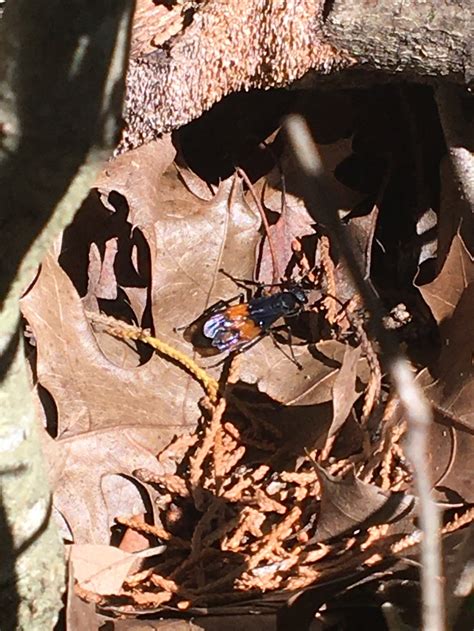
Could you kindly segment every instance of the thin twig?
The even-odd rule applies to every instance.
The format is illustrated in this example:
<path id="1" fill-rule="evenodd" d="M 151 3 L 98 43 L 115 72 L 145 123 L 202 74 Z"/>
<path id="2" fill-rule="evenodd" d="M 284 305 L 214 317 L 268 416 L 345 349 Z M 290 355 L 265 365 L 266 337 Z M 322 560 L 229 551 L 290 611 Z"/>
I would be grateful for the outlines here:
<path id="1" fill-rule="evenodd" d="M 291 145 L 302 172 L 303 193 L 309 210 L 317 221 L 326 227 L 334 239 L 369 313 L 371 328 L 381 347 L 386 365 L 403 406 L 408 420 L 407 454 L 411 462 L 415 484 L 419 498 L 419 513 L 420 525 L 424 535 L 421 544 L 421 584 L 423 600 L 422 615 L 424 631 L 441 631 L 445 630 L 444 597 L 441 578 L 442 572 L 440 518 L 438 509 L 432 497 L 426 457 L 428 432 L 432 419 L 431 409 L 420 386 L 415 380 L 410 364 L 399 352 L 394 338 L 383 326 L 383 311 L 377 295 L 370 283 L 365 281 L 356 259 L 350 238 L 339 219 L 338 211 L 324 187 L 324 169 L 316 146 L 305 121 L 301 116 L 293 115 L 287 119 L 287 129 Z"/>
<path id="2" fill-rule="evenodd" d="M 254 188 L 252 183 L 246 173 L 242 168 L 238 167 L 236 169 L 237 174 L 244 180 L 253 198 L 259 212 L 265 231 L 268 241 L 269 248 L 272 261 L 273 272 L 272 279 L 273 283 L 279 282 L 281 279 L 280 271 L 278 267 L 278 261 L 271 236 L 269 223 L 263 207 Z"/>

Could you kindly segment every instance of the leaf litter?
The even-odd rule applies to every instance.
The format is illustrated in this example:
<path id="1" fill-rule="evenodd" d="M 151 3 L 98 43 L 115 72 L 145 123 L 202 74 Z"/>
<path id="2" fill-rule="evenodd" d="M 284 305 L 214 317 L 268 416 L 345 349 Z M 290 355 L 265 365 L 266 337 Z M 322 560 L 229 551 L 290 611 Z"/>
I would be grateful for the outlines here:
<path id="1" fill-rule="evenodd" d="M 346 574 L 354 576 L 413 552 L 418 542 L 410 471 L 403 452 L 404 421 L 384 379 L 358 299 L 327 238 L 304 207 L 290 171 L 283 187 L 280 171 L 291 168 L 285 159 L 268 176 L 254 182 L 254 192 L 238 173 L 212 186 L 188 170 L 167 137 L 112 160 L 64 236 L 61 253 L 51 252 L 44 261 L 38 277 L 21 302 L 29 329 L 34 380 L 53 399 L 57 412 L 55 442 L 66 464 L 55 470 L 55 507 L 67 524 L 74 542 L 72 559 L 79 595 L 107 612 L 135 615 L 167 608 L 194 613 L 252 601 L 254 610 L 265 610 L 265 594 L 291 594 Z M 472 301 L 472 262 L 459 236 L 455 236 L 442 269 L 418 290 L 438 326 L 442 352 L 419 374 L 437 414 L 429 451 L 437 490 L 448 503 L 444 531 L 455 530 L 471 519 L 464 508 L 472 499 L 472 483 L 463 466 L 472 451 L 472 369 L 468 338 Z M 201 358 L 178 329 L 196 320 L 208 308 L 241 292 L 231 277 L 273 282 L 284 273 L 310 280 L 310 306 L 292 326 L 295 365 L 288 357 L 288 337 L 266 337 L 249 350 L 217 367 L 212 358 Z M 358 256 L 370 275 L 382 213 L 386 182 L 377 181 L 366 214 L 347 213 L 362 197 L 346 194 L 346 224 L 356 237 Z M 137 561 L 127 546 L 160 547 L 160 556 Z M 254 195 L 261 195 L 265 215 L 280 214 L 266 235 Z M 102 557 L 97 572 L 83 570 L 92 557 Z M 351 142 L 344 140 L 335 151 L 350 150 Z M 143 342 L 158 339 L 154 354 Z M 121 574 L 112 570 L 118 553 Z M 268 239 L 272 240 L 276 257 L 271 256 Z M 219 384 L 210 396 L 209 383 Z M 390 576 L 390 566 L 380 576 Z"/>

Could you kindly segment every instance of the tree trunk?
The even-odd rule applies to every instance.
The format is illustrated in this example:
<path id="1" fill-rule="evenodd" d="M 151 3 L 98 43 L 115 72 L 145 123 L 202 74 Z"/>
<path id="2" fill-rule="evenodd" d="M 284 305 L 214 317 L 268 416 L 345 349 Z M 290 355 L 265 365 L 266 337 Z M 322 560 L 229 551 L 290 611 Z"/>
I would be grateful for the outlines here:
<path id="1" fill-rule="evenodd" d="M 46 250 L 69 222 L 87 194 L 99 168 L 116 144 L 120 125 L 131 16 L 134 3 L 129 0 L 97 0 L 93 3 L 76 0 L 15 0 L 7 4 L 0 26 L 0 220 L 1 232 L 0 309 L 0 629 L 51 630 L 60 610 L 65 581 L 65 569 L 62 545 L 51 515 L 51 497 L 39 441 L 34 406 L 23 349 L 19 297 L 31 281 Z"/>

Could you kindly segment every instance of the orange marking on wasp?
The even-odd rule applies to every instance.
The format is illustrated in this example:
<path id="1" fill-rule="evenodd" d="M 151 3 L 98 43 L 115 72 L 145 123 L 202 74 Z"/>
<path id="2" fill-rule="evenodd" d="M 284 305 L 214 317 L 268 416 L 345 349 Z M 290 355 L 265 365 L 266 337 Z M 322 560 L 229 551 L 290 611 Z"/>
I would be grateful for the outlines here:
<path id="1" fill-rule="evenodd" d="M 225 312 L 228 316 L 231 319 L 248 318 L 249 312 L 249 307 L 248 303 L 242 303 L 226 308 Z"/>

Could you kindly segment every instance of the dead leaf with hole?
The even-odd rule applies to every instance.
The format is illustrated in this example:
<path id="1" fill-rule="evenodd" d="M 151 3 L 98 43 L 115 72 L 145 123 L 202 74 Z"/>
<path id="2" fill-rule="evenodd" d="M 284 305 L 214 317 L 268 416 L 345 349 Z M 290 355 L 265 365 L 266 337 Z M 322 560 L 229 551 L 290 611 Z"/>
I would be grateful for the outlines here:
<path id="1" fill-rule="evenodd" d="M 103 310 L 127 322 L 136 322 L 145 327 L 150 326 L 149 309 L 149 248 L 140 229 L 129 222 L 129 208 L 125 198 L 117 193 L 112 193 L 106 197 L 94 189 L 84 202 L 70 225 L 63 234 L 59 263 L 71 281 L 82 300 L 83 307 L 91 311 Z M 133 348 L 99 330 L 95 330 L 94 334 L 101 351 L 111 362 L 127 368 L 135 367 L 146 359 Z"/>
<path id="2" fill-rule="evenodd" d="M 52 394 L 58 409 L 58 436 L 63 438 L 82 433 L 114 427 L 134 426 L 138 422 L 144 426 L 176 426 L 178 417 L 182 424 L 186 424 L 186 417 L 196 419 L 196 403 L 203 390 L 195 383 L 187 386 L 188 398 L 179 386 L 176 375 L 183 375 L 176 367 L 172 376 L 169 372 L 169 364 L 155 356 L 146 365 L 132 368 L 123 368 L 107 359 L 100 349 L 85 315 L 78 295 L 69 279 L 49 254 L 43 263 L 40 275 L 35 285 L 22 300 L 22 310 L 32 329 L 37 343 L 37 367 L 38 381 Z M 188 414 L 178 414 L 187 404 Z"/>
<path id="3" fill-rule="evenodd" d="M 68 466 L 59 481 L 54 504 L 72 530 L 75 541 L 108 542 L 114 517 L 118 514 L 144 513 L 146 508 L 132 492 L 125 502 L 106 503 L 104 495 L 106 481 L 116 474 L 128 475 L 136 468 L 145 467 L 155 472 L 160 468 L 153 454 L 179 430 L 179 424 L 195 423 L 200 415 L 197 403 L 202 393 L 202 388 L 179 367 L 154 354 L 143 366 L 137 366 L 138 356 L 134 351 L 135 366 L 120 360 L 131 349 L 118 340 L 114 348 L 105 346 L 100 335 L 93 332 L 87 321 L 78 293 L 68 277 L 50 254 L 44 261 L 39 278 L 23 300 L 22 308 L 36 339 L 38 380 L 54 399 L 58 414 L 58 435 L 62 448 L 67 452 Z M 155 291 L 156 318 L 158 334 L 171 335 L 184 346 L 183 339 L 172 331 L 172 326 L 189 319 L 212 299 L 213 284 L 221 282 L 233 283 L 218 273 L 220 266 L 229 267 L 228 260 L 238 260 L 240 268 L 246 264 L 249 271 L 253 265 L 253 249 L 248 247 L 251 239 L 258 239 L 258 220 L 248 209 L 233 181 L 224 182 L 216 196 L 206 202 L 191 194 L 174 171 L 174 183 L 169 189 L 175 197 L 152 211 L 155 215 L 161 213 L 161 220 L 145 227 L 150 235 L 153 257 L 149 290 Z M 109 196 L 114 202 L 103 217 L 103 234 L 120 233 L 115 260 L 130 252 L 127 236 L 132 230 L 123 224 L 128 205 L 116 195 Z M 67 242 L 72 268 L 74 245 L 90 257 L 92 235 L 74 240 L 74 228 L 81 225 L 80 214 L 69 230 Z M 133 288 L 119 284 L 126 277 L 114 263 L 115 274 L 106 274 L 110 284 L 99 289 L 101 294 L 116 285 L 125 293 Z M 100 299 L 95 293 L 100 284 L 89 277 L 89 290 L 85 298 L 89 305 Z M 123 494 L 115 477 L 114 492 L 107 495 L 117 499 Z M 107 221 L 124 225 L 118 229 L 106 227 Z M 193 301 L 191 289 L 199 293 L 200 301 Z M 208 253 L 204 239 L 208 240 L 213 258 Z M 103 259 L 95 268 L 103 267 Z"/>
<path id="4" fill-rule="evenodd" d="M 120 165 L 116 168 L 113 162 L 108 169 L 108 176 L 100 181 L 101 190 L 110 191 L 111 187 L 125 197 L 130 210 L 129 218 L 133 225 L 141 225 L 149 249 L 151 277 L 149 283 L 151 293 L 154 326 L 158 336 L 187 353 L 191 350 L 181 335 L 174 332 L 174 328 L 187 325 L 217 301 L 234 296 L 241 291 L 232 281 L 221 273 L 221 269 L 237 277 L 252 279 L 255 262 L 255 251 L 259 238 L 260 218 L 251 210 L 244 197 L 239 181 L 231 178 L 221 184 L 215 195 L 200 197 L 191 191 L 188 180 L 192 181 L 192 189 L 204 192 L 204 186 L 198 186 L 198 179 L 184 169 L 171 164 L 161 173 L 155 155 L 148 153 L 142 158 L 141 149 L 119 157 Z M 140 175 L 138 179 L 134 178 L 138 166 Z M 131 290 L 125 286 L 124 291 L 129 295 Z M 153 208 L 148 202 L 153 199 Z M 140 200 L 145 200 L 143 208 Z"/>
<path id="5" fill-rule="evenodd" d="M 170 388 L 164 381 L 160 381 L 151 363 L 138 368 L 122 368 L 111 362 L 101 353 L 84 313 L 79 297 L 67 276 L 49 254 L 44 262 L 37 283 L 23 299 L 22 309 L 35 335 L 37 348 L 37 374 L 40 382 L 54 398 L 58 413 L 58 444 L 66 455 L 67 466 L 62 471 L 57 482 L 55 505 L 66 520 L 76 541 L 107 543 L 110 538 L 110 528 L 116 515 L 145 512 L 145 508 L 136 489 L 127 502 L 118 503 L 119 492 L 109 494 L 116 499 L 115 505 L 106 504 L 102 484 L 108 474 L 130 474 L 136 467 L 145 466 L 154 471 L 160 469 L 154 454 L 179 430 L 179 401 L 170 397 Z M 193 421 L 197 416 L 196 402 L 201 393 L 200 387 L 195 384 L 194 400 L 189 399 L 190 411 Z"/>
<path id="6" fill-rule="evenodd" d="M 105 192 L 115 182 L 120 193 L 109 192 L 107 204 L 111 211 L 110 222 L 118 221 L 128 213 L 129 224 L 116 229 L 120 233 L 117 263 L 134 268 L 132 239 L 138 239 L 136 224 L 141 224 L 142 249 L 148 261 L 144 268 L 137 267 L 136 276 L 148 282 L 145 292 L 130 273 L 116 274 L 122 304 L 110 305 L 112 315 L 123 317 L 118 307 L 131 306 L 134 320 L 140 322 L 147 316 L 146 326 L 154 326 L 157 335 L 188 355 L 193 349 L 186 345 L 181 335 L 174 332 L 174 327 L 189 324 L 212 303 L 235 294 L 235 284 L 219 272 L 220 268 L 237 275 L 251 278 L 254 265 L 254 250 L 259 237 L 259 220 L 247 206 L 238 183 L 231 179 L 223 183 L 212 199 L 201 199 L 192 193 L 183 181 L 182 174 L 173 164 L 165 170 L 159 144 L 155 144 L 154 153 L 144 148 L 121 157 L 109 165 L 100 185 Z M 177 412 L 186 422 L 193 423 L 196 419 L 196 402 L 199 397 L 199 386 L 179 367 L 155 355 L 154 360 L 139 368 L 142 373 L 153 373 L 154 381 L 160 387 L 162 404 L 154 408 L 161 411 L 161 422 L 166 423 L 166 407 L 171 406 L 173 419 Z M 100 332 L 95 334 L 101 351 L 114 363 L 131 369 L 129 348 L 123 343 L 103 336 Z M 134 178 L 138 164 L 140 177 Z M 74 223 L 80 225 L 80 212 Z M 135 355 L 135 366 L 139 359 Z"/>

